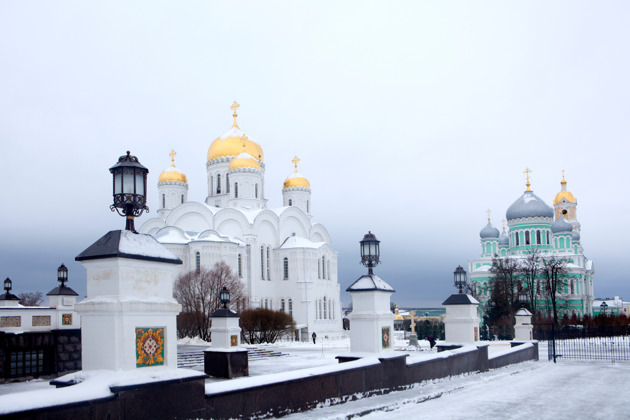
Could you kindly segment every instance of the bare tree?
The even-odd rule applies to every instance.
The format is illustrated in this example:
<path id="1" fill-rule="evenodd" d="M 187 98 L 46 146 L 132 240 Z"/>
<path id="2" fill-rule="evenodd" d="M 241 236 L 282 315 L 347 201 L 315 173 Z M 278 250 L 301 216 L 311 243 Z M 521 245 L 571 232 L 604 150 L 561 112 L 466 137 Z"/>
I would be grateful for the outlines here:
<path id="1" fill-rule="evenodd" d="M 541 257 L 540 250 L 536 248 L 530 248 L 524 259 L 521 261 L 519 269 L 522 279 L 522 284 L 523 290 L 527 293 L 530 309 L 534 313 L 536 313 L 538 303 L 539 289 L 536 283 L 540 281 L 541 271 Z"/>
<path id="2" fill-rule="evenodd" d="M 34 292 L 23 292 L 18 294 L 17 296 L 19 299 L 19 304 L 26 306 L 39 306 L 43 303 L 44 297 L 43 292 L 39 291 Z"/>
<path id="3" fill-rule="evenodd" d="M 564 287 L 568 284 L 565 276 L 567 272 L 567 261 L 564 259 L 559 259 L 555 257 L 542 258 L 542 271 L 544 279 L 544 291 L 546 296 L 551 303 L 554 323 L 558 324 L 558 299 L 560 296 Z"/>
<path id="4" fill-rule="evenodd" d="M 508 338 L 513 337 L 513 320 L 514 314 L 519 305 L 518 300 L 518 293 L 522 286 L 519 262 L 512 258 L 501 258 L 495 257 L 492 262 L 492 266 L 490 272 L 492 276 L 491 282 L 491 295 L 487 305 L 487 311 L 484 317 L 484 323 L 494 331 L 492 332 L 500 337 L 498 338 Z"/>
<path id="5" fill-rule="evenodd" d="M 245 295 L 244 286 L 237 276 L 233 274 L 229 266 L 223 262 L 219 262 L 210 270 L 203 268 L 191 271 L 179 276 L 174 285 L 173 293 L 175 298 L 182 306 L 182 312 L 178 315 L 177 324 L 179 337 L 190 336 L 197 336 L 206 341 L 210 341 L 211 314 L 221 306 L 220 297 L 220 292 L 224 286 L 230 291 L 231 302 L 244 302 Z"/>

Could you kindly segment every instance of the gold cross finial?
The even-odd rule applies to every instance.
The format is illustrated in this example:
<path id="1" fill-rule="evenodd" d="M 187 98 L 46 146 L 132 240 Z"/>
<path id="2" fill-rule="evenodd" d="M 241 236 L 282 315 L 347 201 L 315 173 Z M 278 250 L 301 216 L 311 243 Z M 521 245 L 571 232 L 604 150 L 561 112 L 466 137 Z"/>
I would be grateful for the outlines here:
<path id="1" fill-rule="evenodd" d="M 561 184 L 566 184 L 565 175 L 565 171 L 563 168 L 562 173 L 562 179 Z"/>
<path id="2" fill-rule="evenodd" d="M 292 161 L 294 164 L 295 168 L 295 172 L 297 172 L 297 166 L 300 161 L 300 160 L 296 155 L 292 160 Z"/>
<path id="3" fill-rule="evenodd" d="M 506 221 L 505 218 L 502 220 L 503 230 L 505 230 L 505 225 Z"/>
<path id="4" fill-rule="evenodd" d="M 490 214 L 491 214 L 491 210 L 489 208 L 486 212 L 488 215 L 488 221 L 492 220 L 491 219 Z"/>
<path id="5" fill-rule="evenodd" d="M 236 101 L 234 101 L 230 108 L 233 110 L 233 115 L 234 121 L 233 126 L 238 127 L 236 120 L 238 115 L 237 116 L 237 111 L 240 106 Z"/>
<path id="6" fill-rule="evenodd" d="M 170 155 L 172 161 L 171 165 L 172 167 L 176 166 L 174 164 L 174 158 L 176 154 L 176 153 L 173 148 L 169 154 L 169 157 Z"/>
<path id="7" fill-rule="evenodd" d="M 522 172 L 526 174 L 526 185 L 527 187 L 526 192 L 531 191 L 533 191 L 530 189 L 531 183 L 530 185 L 529 175 L 532 171 L 528 167 Z"/>

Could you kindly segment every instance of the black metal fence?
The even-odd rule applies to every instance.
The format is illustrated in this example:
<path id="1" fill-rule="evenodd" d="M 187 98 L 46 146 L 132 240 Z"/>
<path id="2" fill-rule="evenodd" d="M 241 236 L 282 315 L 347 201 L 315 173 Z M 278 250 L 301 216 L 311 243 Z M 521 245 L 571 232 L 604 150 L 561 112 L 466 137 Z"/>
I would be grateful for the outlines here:
<path id="1" fill-rule="evenodd" d="M 548 342 L 548 360 L 565 359 L 604 360 L 613 362 L 622 361 L 630 361 L 630 330 L 626 327 L 602 327 L 592 328 L 580 326 L 568 326 L 560 329 L 550 328 L 537 328 L 535 339 Z"/>

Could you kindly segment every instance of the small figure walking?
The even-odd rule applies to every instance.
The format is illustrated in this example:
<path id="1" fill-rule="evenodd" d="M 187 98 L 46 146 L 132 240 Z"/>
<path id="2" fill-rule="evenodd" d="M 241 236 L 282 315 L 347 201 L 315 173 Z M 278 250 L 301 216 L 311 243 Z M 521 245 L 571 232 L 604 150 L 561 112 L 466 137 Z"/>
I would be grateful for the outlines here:
<path id="1" fill-rule="evenodd" d="M 436 342 L 435 338 L 432 336 L 428 336 L 427 339 L 428 340 L 430 344 L 430 347 L 431 349 L 435 346 Z"/>
<path id="2" fill-rule="evenodd" d="M 313 332 L 312 335 L 313 344 L 316 344 L 316 340 L 317 336 L 315 332 Z"/>

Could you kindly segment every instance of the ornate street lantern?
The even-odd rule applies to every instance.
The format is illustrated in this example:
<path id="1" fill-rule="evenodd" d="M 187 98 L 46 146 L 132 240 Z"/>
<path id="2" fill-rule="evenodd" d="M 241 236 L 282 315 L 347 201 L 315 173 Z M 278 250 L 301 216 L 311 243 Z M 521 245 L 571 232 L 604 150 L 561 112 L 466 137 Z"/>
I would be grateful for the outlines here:
<path id="1" fill-rule="evenodd" d="M 601 312 L 602 313 L 605 315 L 606 313 L 607 307 L 608 309 L 608 304 L 604 301 L 603 301 L 600 306 Z"/>
<path id="2" fill-rule="evenodd" d="M 126 229 L 135 232 L 134 222 L 134 218 L 140 216 L 144 210 L 149 211 L 146 201 L 146 188 L 148 169 L 139 163 L 137 157 L 133 156 L 127 150 L 127 154 L 120 157 L 117 163 L 109 169 L 113 176 L 113 203 L 110 207 L 111 211 L 116 211 L 122 216 L 126 217 Z"/>
<path id="3" fill-rule="evenodd" d="M 368 267 L 368 272 L 370 275 L 373 274 L 373 267 L 380 263 L 380 250 L 379 246 L 380 242 L 370 230 L 360 242 L 361 256 L 361 262 L 364 266 Z"/>
<path id="4" fill-rule="evenodd" d="M 61 266 L 58 267 L 57 272 L 58 281 L 61 283 L 61 288 L 63 288 L 68 279 L 68 270 L 66 266 L 62 263 Z"/>
<path id="5" fill-rule="evenodd" d="M 4 288 L 7 294 L 7 296 L 12 288 L 12 281 L 7 277 L 4 282 Z"/>
<path id="6" fill-rule="evenodd" d="M 223 305 L 223 309 L 227 309 L 227 304 L 229 304 L 230 300 L 230 293 L 228 289 L 224 286 L 221 291 L 220 294 L 220 300 Z"/>
<path id="7" fill-rule="evenodd" d="M 454 274 L 454 280 L 455 288 L 456 286 L 459 290 L 459 294 L 463 293 L 463 289 L 466 285 L 467 281 L 467 274 L 465 270 L 460 266 L 458 266 L 455 271 Z"/>
<path id="8" fill-rule="evenodd" d="M 523 289 L 521 289 L 518 295 L 518 299 L 520 303 L 523 308 L 525 307 L 528 301 L 528 296 L 527 292 Z"/>

